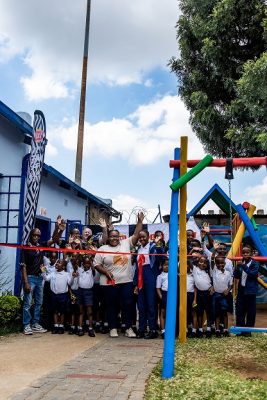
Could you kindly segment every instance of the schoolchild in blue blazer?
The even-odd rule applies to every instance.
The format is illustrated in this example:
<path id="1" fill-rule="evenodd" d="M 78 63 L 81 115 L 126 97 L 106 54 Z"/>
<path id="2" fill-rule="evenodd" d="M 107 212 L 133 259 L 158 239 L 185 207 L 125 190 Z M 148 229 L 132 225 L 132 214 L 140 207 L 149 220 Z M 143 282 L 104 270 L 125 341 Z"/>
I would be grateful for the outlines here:
<path id="1" fill-rule="evenodd" d="M 239 279 L 238 288 L 238 292 L 236 304 L 236 320 L 237 326 L 246 327 L 254 327 L 255 323 L 256 315 L 256 297 L 258 289 L 258 284 L 257 280 L 259 267 L 257 262 L 252 259 L 252 250 L 249 246 L 244 246 L 242 252 L 242 263 L 235 269 L 234 274 L 234 278 Z"/>
<path id="2" fill-rule="evenodd" d="M 134 292 L 138 294 L 137 302 L 139 314 L 139 327 L 137 335 L 137 338 L 155 339 L 158 335 L 157 330 L 157 321 L 158 317 L 157 312 L 156 281 L 157 277 L 160 272 L 159 266 L 163 256 L 156 256 L 156 254 L 163 254 L 165 249 L 161 246 L 157 246 L 157 242 L 149 242 L 149 232 L 143 229 L 139 234 L 139 240 L 140 246 L 138 250 L 137 262 L 137 266 L 134 281 L 136 287 Z M 147 323 L 149 327 L 149 332 L 146 334 Z"/>

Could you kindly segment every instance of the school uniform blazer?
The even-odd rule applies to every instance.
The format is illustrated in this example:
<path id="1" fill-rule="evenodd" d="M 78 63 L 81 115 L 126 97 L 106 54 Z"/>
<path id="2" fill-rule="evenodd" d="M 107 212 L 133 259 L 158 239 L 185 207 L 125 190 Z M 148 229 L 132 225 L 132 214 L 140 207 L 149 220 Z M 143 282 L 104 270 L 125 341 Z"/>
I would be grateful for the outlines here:
<path id="1" fill-rule="evenodd" d="M 149 251 L 150 257 L 149 255 L 151 269 L 152 269 L 156 276 L 158 276 L 161 271 L 160 270 L 160 264 L 161 262 L 164 258 L 164 256 L 157 256 L 153 254 L 164 254 L 165 250 L 164 247 L 155 246 L 157 245 L 153 242 L 151 242 L 149 247 Z M 133 282 L 134 286 L 137 286 L 138 278 L 138 264 L 136 261 L 136 267 Z"/>
<path id="2" fill-rule="evenodd" d="M 247 273 L 247 277 L 246 282 L 244 289 L 244 294 L 247 295 L 256 295 L 258 290 L 258 284 L 257 279 L 258 275 L 259 267 L 258 263 L 253 260 L 252 261 L 249 267 L 245 264 L 241 264 L 241 266 L 237 269 L 235 269 L 234 273 L 234 277 L 239 280 L 239 287 L 241 287 L 242 271 L 246 272 Z"/>

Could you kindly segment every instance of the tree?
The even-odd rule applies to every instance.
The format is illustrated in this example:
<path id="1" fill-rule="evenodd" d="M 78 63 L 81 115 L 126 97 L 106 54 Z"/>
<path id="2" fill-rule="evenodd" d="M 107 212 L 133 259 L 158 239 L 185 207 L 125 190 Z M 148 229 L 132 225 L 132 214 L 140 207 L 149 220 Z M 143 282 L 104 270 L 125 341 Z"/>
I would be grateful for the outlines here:
<path id="1" fill-rule="evenodd" d="M 179 93 L 190 112 L 190 121 L 194 131 L 208 153 L 222 157 L 241 157 L 262 155 L 267 148 L 267 120 L 266 115 L 267 83 L 267 67 L 266 44 L 267 32 L 266 5 L 264 0 L 180 0 L 181 15 L 177 24 L 177 35 L 181 57 L 170 59 L 171 70 L 176 73 L 179 83 Z"/>

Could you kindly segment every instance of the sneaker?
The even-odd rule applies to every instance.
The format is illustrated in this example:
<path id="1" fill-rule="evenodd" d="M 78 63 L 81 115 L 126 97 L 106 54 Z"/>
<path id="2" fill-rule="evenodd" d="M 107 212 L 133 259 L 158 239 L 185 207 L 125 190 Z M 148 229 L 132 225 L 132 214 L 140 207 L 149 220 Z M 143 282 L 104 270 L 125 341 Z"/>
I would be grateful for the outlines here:
<path id="1" fill-rule="evenodd" d="M 32 329 L 30 325 L 25 325 L 23 332 L 25 335 L 32 335 L 33 333 Z"/>
<path id="2" fill-rule="evenodd" d="M 88 331 L 88 336 L 93 337 L 95 337 L 95 332 L 93 328 L 89 328 Z"/>
<path id="3" fill-rule="evenodd" d="M 131 327 L 130 328 L 125 330 L 125 336 L 129 338 L 136 338 L 136 335 Z"/>
<path id="4" fill-rule="evenodd" d="M 118 329 L 111 329 L 109 335 L 111 338 L 114 338 L 119 336 L 117 330 Z"/>
<path id="5" fill-rule="evenodd" d="M 32 325 L 32 331 L 35 333 L 43 333 L 47 332 L 47 329 L 43 328 L 40 324 L 36 323 Z"/>

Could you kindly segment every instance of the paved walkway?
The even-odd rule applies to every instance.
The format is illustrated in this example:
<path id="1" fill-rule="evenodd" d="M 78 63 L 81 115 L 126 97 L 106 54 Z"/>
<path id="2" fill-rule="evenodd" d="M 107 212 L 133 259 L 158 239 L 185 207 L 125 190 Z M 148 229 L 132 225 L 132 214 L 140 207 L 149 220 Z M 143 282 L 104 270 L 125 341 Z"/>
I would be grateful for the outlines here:
<path id="1" fill-rule="evenodd" d="M 92 399 L 137 400 L 141 400 L 143 397 L 147 378 L 154 367 L 162 356 L 163 340 L 159 339 L 153 340 L 144 340 L 130 339 L 122 337 L 112 339 L 108 337 L 93 347 L 85 351 L 77 357 L 69 361 L 47 375 L 34 382 L 26 389 L 11 397 L 10 400 L 88 400 Z"/>

